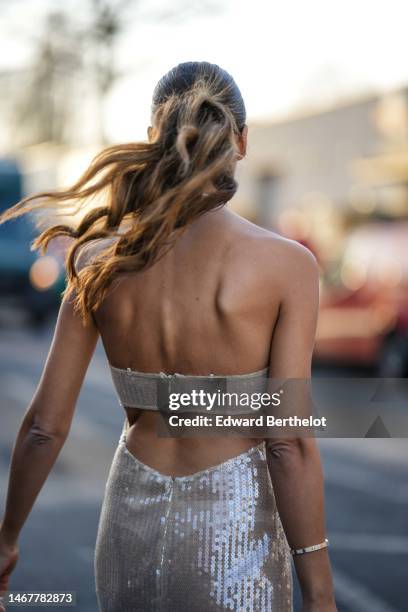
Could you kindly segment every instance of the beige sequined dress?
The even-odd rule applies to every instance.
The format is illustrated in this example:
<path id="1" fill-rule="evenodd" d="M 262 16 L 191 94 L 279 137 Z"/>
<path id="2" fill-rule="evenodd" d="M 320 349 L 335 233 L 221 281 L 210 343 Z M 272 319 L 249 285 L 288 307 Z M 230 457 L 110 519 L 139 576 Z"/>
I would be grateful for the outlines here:
<path id="1" fill-rule="evenodd" d="M 277 510 L 273 489 L 268 469 L 264 442 L 220 464 L 187 476 L 177 477 L 166 476 L 141 462 L 126 447 L 127 420 L 125 422 L 108 476 L 98 529 L 95 556 L 95 574 L 97 596 L 100 612 L 203 612 L 231 610 L 237 612 L 292 612 L 292 575 L 289 549 Z M 121 403 L 128 406 L 132 404 L 152 409 L 158 400 L 152 378 L 142 379 L 136 373 L 111 369 Z M 241 381 L 234 380 L 237 384 L 257 388 L 260 381 L 243 376 Z"/>

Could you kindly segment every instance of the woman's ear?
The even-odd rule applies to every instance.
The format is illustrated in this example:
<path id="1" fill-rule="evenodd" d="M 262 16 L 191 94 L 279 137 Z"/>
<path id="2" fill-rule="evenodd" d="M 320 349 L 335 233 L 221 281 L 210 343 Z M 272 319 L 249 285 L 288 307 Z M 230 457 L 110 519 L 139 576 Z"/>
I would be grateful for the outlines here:
<path id="1" fill-rule="evenodd" d="M 152 139 L 153 134 L 153 130 L 152 126 L 149 126 L 147 129 L 147 133 L 149 141 L 153 140 Z"/>
<path id="2" fill-rule="evenodd" d="M 245 124 L 238 138 L 238 148 L 240 159 L 244 158 L 246 154 L 247 146 L 247 144 L 248 126 L 246 125 Z"/>

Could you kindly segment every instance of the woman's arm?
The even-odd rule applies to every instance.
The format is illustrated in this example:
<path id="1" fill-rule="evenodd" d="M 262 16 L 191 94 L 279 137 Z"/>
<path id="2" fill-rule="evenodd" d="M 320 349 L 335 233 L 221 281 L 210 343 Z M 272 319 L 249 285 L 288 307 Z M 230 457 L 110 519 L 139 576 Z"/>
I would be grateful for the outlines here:
<path id="1" fill-rule="evenodd" d="M 0 554 L 2 544 L 15 546 L 20 532 L 45 481 L 56 460 L 69 432 L 79 393 L 99 336 L 98 330 L 93 317 L 85 324 L 74 307 L 76 295 L 75 288 L 64 296 L 60 307 L 53 338 L 46 362 L 35 394 L 23 418 L 12 454 L 5 512 L 0 528 Z M 78 273 L 92 261 L 92 256 L 98 252 L 98 245 L 90 244 L 87 249 L 82 248 L 76 259 L 75 266 Z M 0 566 L 0 580 L 3 571 Z"/>
<path id="2" fill-rule="evenodd" d="M 269 374 L 270 378 L 287 379 L 301 379 L 293 394 L 305 405 L 296 404 L 293 414 L 303 415 L 309 411 L 307 390 L 302 382 L 311 378 L 311 363 L 317 320 L 319 293 L 317 264 L 312 254 L 301 246 L 290 244 L 283 269 L 285 289 L 272 341 Z M 290 548 L 300 548 L 323 542 L 326 536 L 324 512 L 323 477 L 319 453 L 315 439 L 311 437 L 288 437 L 267 439 L 268 463 L 279 512 Z M 336 611 L 329 557 L 326 549 L 293 557 L 303 597 L 303 611 Z"/>
<path id="3" fill-rule="evenodd" d="M 2 546 L 13 548 L 16 544 L 21 530 L 44 483 L 59 454 L 69 432 L 77 400 L 86 371 L 95 348 L 99 332 L 93 323 L 84 325 L 73 307 L 73 292 L 69 296 L 65 297 L 61 305 L 52 343 L 38 387 L 21 423 L 12 455 L 4 518 L 0 530 L 0 552 Z M 0 575 L 5 570 L 0 567 Z"/>

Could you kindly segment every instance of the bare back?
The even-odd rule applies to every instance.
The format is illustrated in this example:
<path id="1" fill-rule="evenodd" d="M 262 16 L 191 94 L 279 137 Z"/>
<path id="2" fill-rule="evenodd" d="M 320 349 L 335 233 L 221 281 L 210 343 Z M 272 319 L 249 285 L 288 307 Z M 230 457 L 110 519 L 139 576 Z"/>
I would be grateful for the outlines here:
<path id="1" fill-rule="evenodd" d="M 269 365 L 272 338 L 285 285 L 285 262 L 281 244 L 289 242 L 256 226 L 224 208 L 204 215 L 191 224 L 168 253 L 152 267 L 145 271 L 124 275 L 114 283 L 95 317 L 109 362 L 119 368 L 129 368 L 143 372 L 159 372 L 189 374 L 243 374 L 263 369 Z M 129 450 L 141 460 L 164 473 L 183 475 L 213 465 L 260 442 L 249 438 L 162 439 L 156 437 L 157 415 L 126 408 L 131 427 L 126 439 Z"/>

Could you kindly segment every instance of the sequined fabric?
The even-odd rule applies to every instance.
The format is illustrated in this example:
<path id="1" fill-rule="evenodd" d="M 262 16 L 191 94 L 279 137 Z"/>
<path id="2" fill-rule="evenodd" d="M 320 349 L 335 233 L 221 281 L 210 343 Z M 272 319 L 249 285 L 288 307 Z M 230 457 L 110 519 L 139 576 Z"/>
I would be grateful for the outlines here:
<path id="1" fill-rule="evenodd" d="M 99 523 L 95 555 L 95 573 L 97 597 L 101 612 L 202 612 L 233 610 L 237 612 L 292 612 L 292 579 L 289 549 L 277 511 L 263 443 L 223 463 L 188 476 L 172 477 L 163 475 L 139 461 L 126 447 L 126 421 L 108 476 Z"/>

